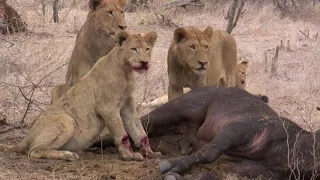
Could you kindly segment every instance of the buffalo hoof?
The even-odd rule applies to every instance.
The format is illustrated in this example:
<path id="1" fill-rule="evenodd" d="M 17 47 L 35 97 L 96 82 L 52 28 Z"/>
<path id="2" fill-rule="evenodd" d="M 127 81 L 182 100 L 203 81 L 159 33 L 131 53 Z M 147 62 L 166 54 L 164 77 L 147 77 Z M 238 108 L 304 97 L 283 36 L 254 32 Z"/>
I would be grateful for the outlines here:
<path id="1" fill-rule="evenodd" d="M 184 178 L 178 174 L 174 173 L 167 173 L 169 174 L 165 175 L 164 180 L 184 180 Z"/>
<path id="2" fill-rule="evenodd" d="M 159 164 L 160 168 L 160 172 L 163 174 L 164 173 L 181 173 L 187 170 L 191 165 L 187 163 L 188 162 L 181 159 L 182 160 L 177 159 L 179 160 L 172 160 L 166 161 L 168 160 L 163 161 Z"/>

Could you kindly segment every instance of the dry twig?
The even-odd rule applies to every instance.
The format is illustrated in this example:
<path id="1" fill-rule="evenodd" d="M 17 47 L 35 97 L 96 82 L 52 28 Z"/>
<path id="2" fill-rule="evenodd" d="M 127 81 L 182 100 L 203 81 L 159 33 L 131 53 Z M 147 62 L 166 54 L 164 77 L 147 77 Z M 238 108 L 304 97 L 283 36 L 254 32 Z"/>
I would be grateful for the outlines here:
<path id="1" fill-rule="evenodd" d="M 276 48 L 275 53 L 273 58 L 272 59 L 271 68 L 270 72 L 271 70 L 271 75 L 272 77 L 276 75 L 277 71 L 278 53 L 279 55 L 279 46 L 276 46 Z"/>

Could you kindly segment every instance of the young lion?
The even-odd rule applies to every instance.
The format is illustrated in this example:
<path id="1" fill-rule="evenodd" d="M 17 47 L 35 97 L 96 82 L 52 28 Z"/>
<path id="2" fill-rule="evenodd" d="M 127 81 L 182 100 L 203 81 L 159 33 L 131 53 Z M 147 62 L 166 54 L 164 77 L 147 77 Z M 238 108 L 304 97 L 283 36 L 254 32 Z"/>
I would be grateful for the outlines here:
<path id="1" fill-rule="evenodd" d="M 214 30 L 209 25 L 204 31 L 200 31 L 198 28 L 192 27 L 182 27 L 175 29 L 172 43 L 168 51 L 168 56 L 167 60 L 168 68 L 169 85 L 168 90 L 168 97 L 169 101 L 183 94 L 183 88 L 188 87 L 192 89 L 204 86 L 233 87 L 234 86 L 241 87 L 240 81 L 235 79 L 237 78 L 236 70 L 237 52 L 236 43 L 233 37 L 226 32 L 219 30 Z"/>
<path id="2" fill-rule="evenodd" d="M 69 61 L 68 67 L 65 80 L 65 84 L 59 85 L 53 88 L 52 92 L 52 96 L 51 103 L 55 102 L 58 99 L 72 86 L 76 84 L 78 80 L 90 70 L 99 58 L 109 53 L 115 46 L 114 34 L 120 30 L 124 30 L 127 26 L 126 22 L 124 18 L 124 8 L 127 3 L 127 0 L 89 0 L 90 11 L 88 13 L 87 18 L 85 24 L 81 28 L 77 35 L 76 43 Z"/>
<path id="3" fill-rule="evenodd" d="M 136 84 L 134 75 L 134 71 L 142 73 L 148 70 L 151 56 L 151 51 L 157 38 L 157 34 L 153 31 L 143 35 L 131 35 L 123 30 L 116 34 L 117 46 L 107 55 L 99 59 L 90 71 L 78 81 L 78 83 L 74 86 L 47 110 L 37 118 L 28 135 L 19 144 L 14 146 L 0 145 L 0 149 L 12 151 L 29 153 L 31 157 L 38 158 L 49 158 L 69 160 L 73 160 L 78 159 L 78 155 L 74 152 L 83 150 L 91 146 L 99 136 L 102 130 L 106 127 L 114 137 L 114 142 L 124 160 L 142 160 L 143 156 L 139 153 L 132 152 L 127 131 L 135 144 L 143 155 L 149 157 L 155 157 L 161 155 L 151 150 L 147 136 L 137 115 L 135 105 L 135 94 Z"/>

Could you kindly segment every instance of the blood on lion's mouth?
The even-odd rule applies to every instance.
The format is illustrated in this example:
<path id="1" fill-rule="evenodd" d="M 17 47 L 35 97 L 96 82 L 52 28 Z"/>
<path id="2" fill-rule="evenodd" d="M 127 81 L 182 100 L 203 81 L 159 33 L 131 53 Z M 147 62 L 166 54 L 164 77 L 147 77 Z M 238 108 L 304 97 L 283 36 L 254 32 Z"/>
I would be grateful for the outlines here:
<path id="1" fill-rule="evenodd" d="M 146 72 L 149 68 L 149 66 L 144 66 L 134 67 L 133 65 L 133 68 L 136 72 L 141 73 L 142 73 Z"/>

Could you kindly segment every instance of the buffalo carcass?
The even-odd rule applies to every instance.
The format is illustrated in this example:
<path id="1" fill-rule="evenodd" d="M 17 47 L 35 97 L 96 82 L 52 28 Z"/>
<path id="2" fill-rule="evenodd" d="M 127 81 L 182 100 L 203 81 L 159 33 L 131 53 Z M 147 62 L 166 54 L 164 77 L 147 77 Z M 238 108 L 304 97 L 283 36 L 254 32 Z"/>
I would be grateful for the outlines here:
<path id="1" fill-rule="evenodd" d="M 180 131 L 182 127 L 196 128 L 192 144 L 192 154 L 176 159 L 167 160 L 160 163 L 160 170 L 164 175 L 166 179 L 184 179 L 180 174 L 190 169 L 192 165 L 211 163 L 217 160 L 220 156 L 224 155 L 233 172 L 237 173 L 242 176 L 253 177 L 262 177 L 270 179 L 292 179 L 304 177 L 306 179 L 315 178 L 319 169 L 318 164 L 320 139 L 319 134 L 314 134 L 305 130 L 298 125 L 287 118 L 281 117 L 260 98 L 238 88 L 225 88 L 203 87 L 191 91 L 163 105 L 144 116 L 141 119 L 150 136 L 161 136 Z M 190 179 L 214 179 L 214 176 L 209 174 L 201 174 Z"/>

